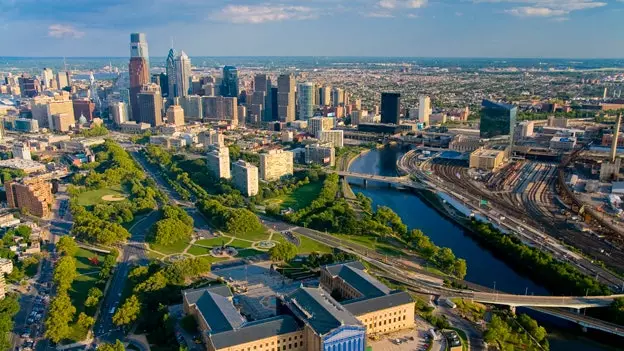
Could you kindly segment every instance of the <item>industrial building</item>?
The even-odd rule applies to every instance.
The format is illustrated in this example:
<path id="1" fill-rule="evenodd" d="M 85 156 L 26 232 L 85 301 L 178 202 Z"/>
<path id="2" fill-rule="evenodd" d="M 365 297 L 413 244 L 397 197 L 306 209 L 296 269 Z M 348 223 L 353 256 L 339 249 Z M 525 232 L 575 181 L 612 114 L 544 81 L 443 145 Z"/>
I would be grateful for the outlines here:
<path id="1" fill-rule="evenodd" d="M 474 151 L 470 154 L 469 163 L 469 168 L 474 168 L 491 171 L 499 168 L 503 163 L 505 155 L 505 150 L 483 149 L 479 149 Z"/>

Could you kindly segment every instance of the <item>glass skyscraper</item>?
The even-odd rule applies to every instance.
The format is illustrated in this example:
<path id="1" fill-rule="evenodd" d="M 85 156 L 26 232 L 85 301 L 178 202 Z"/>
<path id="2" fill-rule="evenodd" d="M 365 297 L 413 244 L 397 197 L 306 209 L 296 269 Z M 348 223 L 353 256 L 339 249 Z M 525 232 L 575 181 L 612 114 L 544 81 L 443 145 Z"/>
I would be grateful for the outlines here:
<path id="1" fill-rule="evenodd" d="M 514 129 L 516 123 L 517 107 L 512 105 L 503 103 L 486 100 L 482 100 L 482 108 L 480 112 L 480 138 L 492 138 L 498 136 L 502 136 L 509 135 L 513 137 Z"/>
<path id="2" fill-rule="evenodd" d="M 227 97 L 238 97 L 239 88 L 238 71 L 236 67 L 230 66 L 224 66 L 223 71 L 223 77 L 221 87 L 221 95 Z"/>
<path id="3" fill-rule="evenodd" d="M 313 117 L 314 109 L 314 87 L 315 87 L 313 83 L 303 83 L 298 85 L 298 103 L 299 119 L 303 120 L 307 120 Z"/>
<path id="4" fill-rule="evenodd" d="M 384 92 L 381 96 L 381 123 L 392 124 L 399 124 L 400 102 L 400 93 L 392 93 Z"/>

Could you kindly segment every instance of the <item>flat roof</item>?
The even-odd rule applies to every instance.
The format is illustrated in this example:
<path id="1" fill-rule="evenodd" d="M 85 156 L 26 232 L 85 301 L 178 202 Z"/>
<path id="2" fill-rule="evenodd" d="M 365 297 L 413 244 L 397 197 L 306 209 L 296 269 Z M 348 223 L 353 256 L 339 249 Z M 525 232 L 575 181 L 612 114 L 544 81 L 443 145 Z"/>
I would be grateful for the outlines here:
<path id="1" fill-rule="evenodd" d="M 18 158 L 11 158 L 13 159 L 0 160 L 0 167 L 16 169 L 27 170 L 38 169 L 45 170 L 45 165 L 39 162 L 31 160 L 27 160 Z"/>
<path id="2" fill-rule="evenodd" d="M 220 349 L 251 342 L 264 339 L 272 336 L 285 334 L 294 332 L 300 329 L 300 327 L 292 316 L 288 315 L 282 315 L 274 317 L 247 323 L 240 328 L 211 335 L 210 339 L 215 349 Z"/>
<path id="3" fill-rule="evenodd" d="M 403 305 L 413 303 L 413 300 L 409 293 L 402 291 L 397 291 L 390 294 L 368 299 L 356 299 L 344 302 L 343 303 L 344 307 L 350 312 L 356 316 L 380 310 Z"/>
<path id="4" fill-rule="evenodd" d="M 361 294 L 365 297 L 370 298 L 390 294 L 390 289 L 382 283 L 364 271 L 365 267 L 358 261 L 354 261 L 346 263 L 327 266 L 325 267 L 330 274 L 334 277 L 337 276 L 341 278 Z"/>
<path id="5" fill-rule="evenodd" d="M 326 292 L 320 288 L 313 288 L 301 287 L 288 296 L 290 304 L 294 309 L 293 311 L 303 320 L 319 335 L 324 335 L 344 325 L 354 325 L 361 326 L 362 324 L 348 311 Z"/>

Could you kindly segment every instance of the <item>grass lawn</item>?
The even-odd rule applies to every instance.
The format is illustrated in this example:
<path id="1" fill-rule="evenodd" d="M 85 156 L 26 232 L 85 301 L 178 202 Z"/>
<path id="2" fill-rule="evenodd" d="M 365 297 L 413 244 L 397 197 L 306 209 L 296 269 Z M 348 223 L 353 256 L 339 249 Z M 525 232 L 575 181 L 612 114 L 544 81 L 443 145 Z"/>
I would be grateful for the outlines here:
<path id="1" fill-rule="evenodd" d="M 109 195 L 114 195 L 121 196 L 126 195 L 123 191 L 120 185 L 116 185 L 118 186 L 114 186 L 95 190 L 87 191 L 78 195 L 77 198 L 77 203 L 82 206 L 91 206 L 100 203 L 107 201 L 101 200 L 102 196 Z"/>
<path id="2" fill-rule="evenodd" d="M 359 236 L 355 235 L 333 234 L 338 238 L 356 243 L 372 249 L 381 254 L 391 256 L 399 256 L 403 254 L 400 249 L 393 245 L 386 242 L 383 242 L 381 238 L 376 239 L 376 237 L 372 236 Z"/>
<path id="3" fill-rule="evenodd" d="M 250 248 L 252 244 L 251 242 L 241 240 L 237 239 L 235 239 L 227 246 L 231 246 L 235 248 L 240 249 Z"/>
<path id="4" fill-rule="evenodd" d="M 164 256 L 155 252 L 146 250 L 146 256 L 151 260 L 161 260 Z"/>
<path id="5" fill-rule="evenodd" d="M 317 198 L 319 194 L 322 187 L 322 181 L 319 181 L 311 183 L 302 186 L 298 188 L 290 194 L 278 196 L 278 197 L 271 199 L 266 202 L 268 204 L 278 204 L 282 209 L 293 208 L 294 210 L 298 210 L 307 207 L 311 202 Z"/>
<path id="6" fill-rule="evenodd" d="M 243 249 L 238 251 L 238 256 L 237 254 L 236 258 L 244 258 L 254 256 L 261 254 L 265 254 L 265 252 L 250 248 L 246 249 Z"/>
<path id="7" fill-rule="evenodd" d="M 209 254 L 211 249 L 205 248 L 206 247 L 194 246 L 195 245 L 191 246 L 187 252 L 188 253 L 195 256 L 204 255 Z"/>
<path id="8" fill-rule="evenodd" d="M 165 246 L 154 243 L 149 243 L 150 250 L 151 249 L 157 251 L 163 254 L 171 254 L 182 253 L 187 246 L 189 245 L 190 241 L 184 240 L 177 242 L 169 246 Z"/>
<path id="9" fill-rule="evenodd" d="M 308 238 L 301 235 L 298 235 L 300 241 L 300 245 L 298 248 L 300 254 L 306 254 L 314 252 L 323 253 L 332 253 L 332 248 L 328 246 Z"/>
<path id="10" fill-rule="evenodd" d="M 100 264 L 102 264 L 104 260 L 105 256 L 104 254 L 84 249 L 85 248 L 79 248 L 75 256 L 77 272 L 80 274 L 82 274 L 100 270 L 99 266 L 93 264 L 89 259 L 96 257 Z"/>
<path id="11" fill-rule="evenodd" d="M 259 230 L 251 232 L 246 233 L 242 235 L 237 235 L 236 237 L 243 239 L 254 241 L 259 241 L 266 240 L 269 238 L 269 234 L 265 228 L 261 227 Z"/>
<path id="12" fill-rule="evenodd" d="M 202 239 L 195 242 L 195 244 L 201 245 L 209 247 L 221 246 L 223 243 L 227 244 L 231 239 L 227 237 L 215 237 L 217 238 L 207 239 Z"/>

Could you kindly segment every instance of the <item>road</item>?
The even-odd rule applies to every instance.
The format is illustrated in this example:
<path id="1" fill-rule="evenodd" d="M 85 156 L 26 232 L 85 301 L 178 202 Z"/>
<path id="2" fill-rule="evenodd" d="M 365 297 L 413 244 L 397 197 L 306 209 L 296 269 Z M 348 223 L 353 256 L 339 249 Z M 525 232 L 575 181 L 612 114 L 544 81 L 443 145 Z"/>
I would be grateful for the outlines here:
<path id="1" fill-rule="evenodd" d="M 160 211 L 153 211 L 135 223 L 129 230 L 131 237 L 127 244 L 125 245 L 121 259 L 116 268 L 105 297 L 99 312 L 98 319 L 94 327 L 94 334 L 99 340 L 113 342 L 117 339 L 123 339 L 123 335 L 120 331 L 116 331 L 112 319 L 112 314 L 110 312 L 113 307 L 117 308 L 121 302 L 122 297 L 127 281 L 129 272 L 132 266 L 136 264 L 147 264 L 149 261 L 147 257 L 144 245 L 145 238 L 153 224 L 161 218 Z"/>
<path id="2" fill-rule="evenodd" d="M 52 280 L 52 264 L 48 258 L 42 260 L 38 279 L 36 279 L 37 284 L 33 284 L 29 282 L 30 291 L 26 293 L 21 293 L 19 301 L 20 306 L 20 310 L 14 319 L 13 333 L 12 338 L 13 346 L 23 343 L 27 339 L 31 339 L 36 342 L 41 340 L 41 336 L 43 332 L 43 322 L 48 309 L 44 306 L 48 303 L 44 301 L 43 297 L 48 296 L 49 290 L 45 285 Z M 28 323 L 31 313 L 36 310 L 41 312 L 42 316 L 38 322 Z M 26 330 L 31 334 L 26 338 L 21 338 L 21 334 Z"/>

